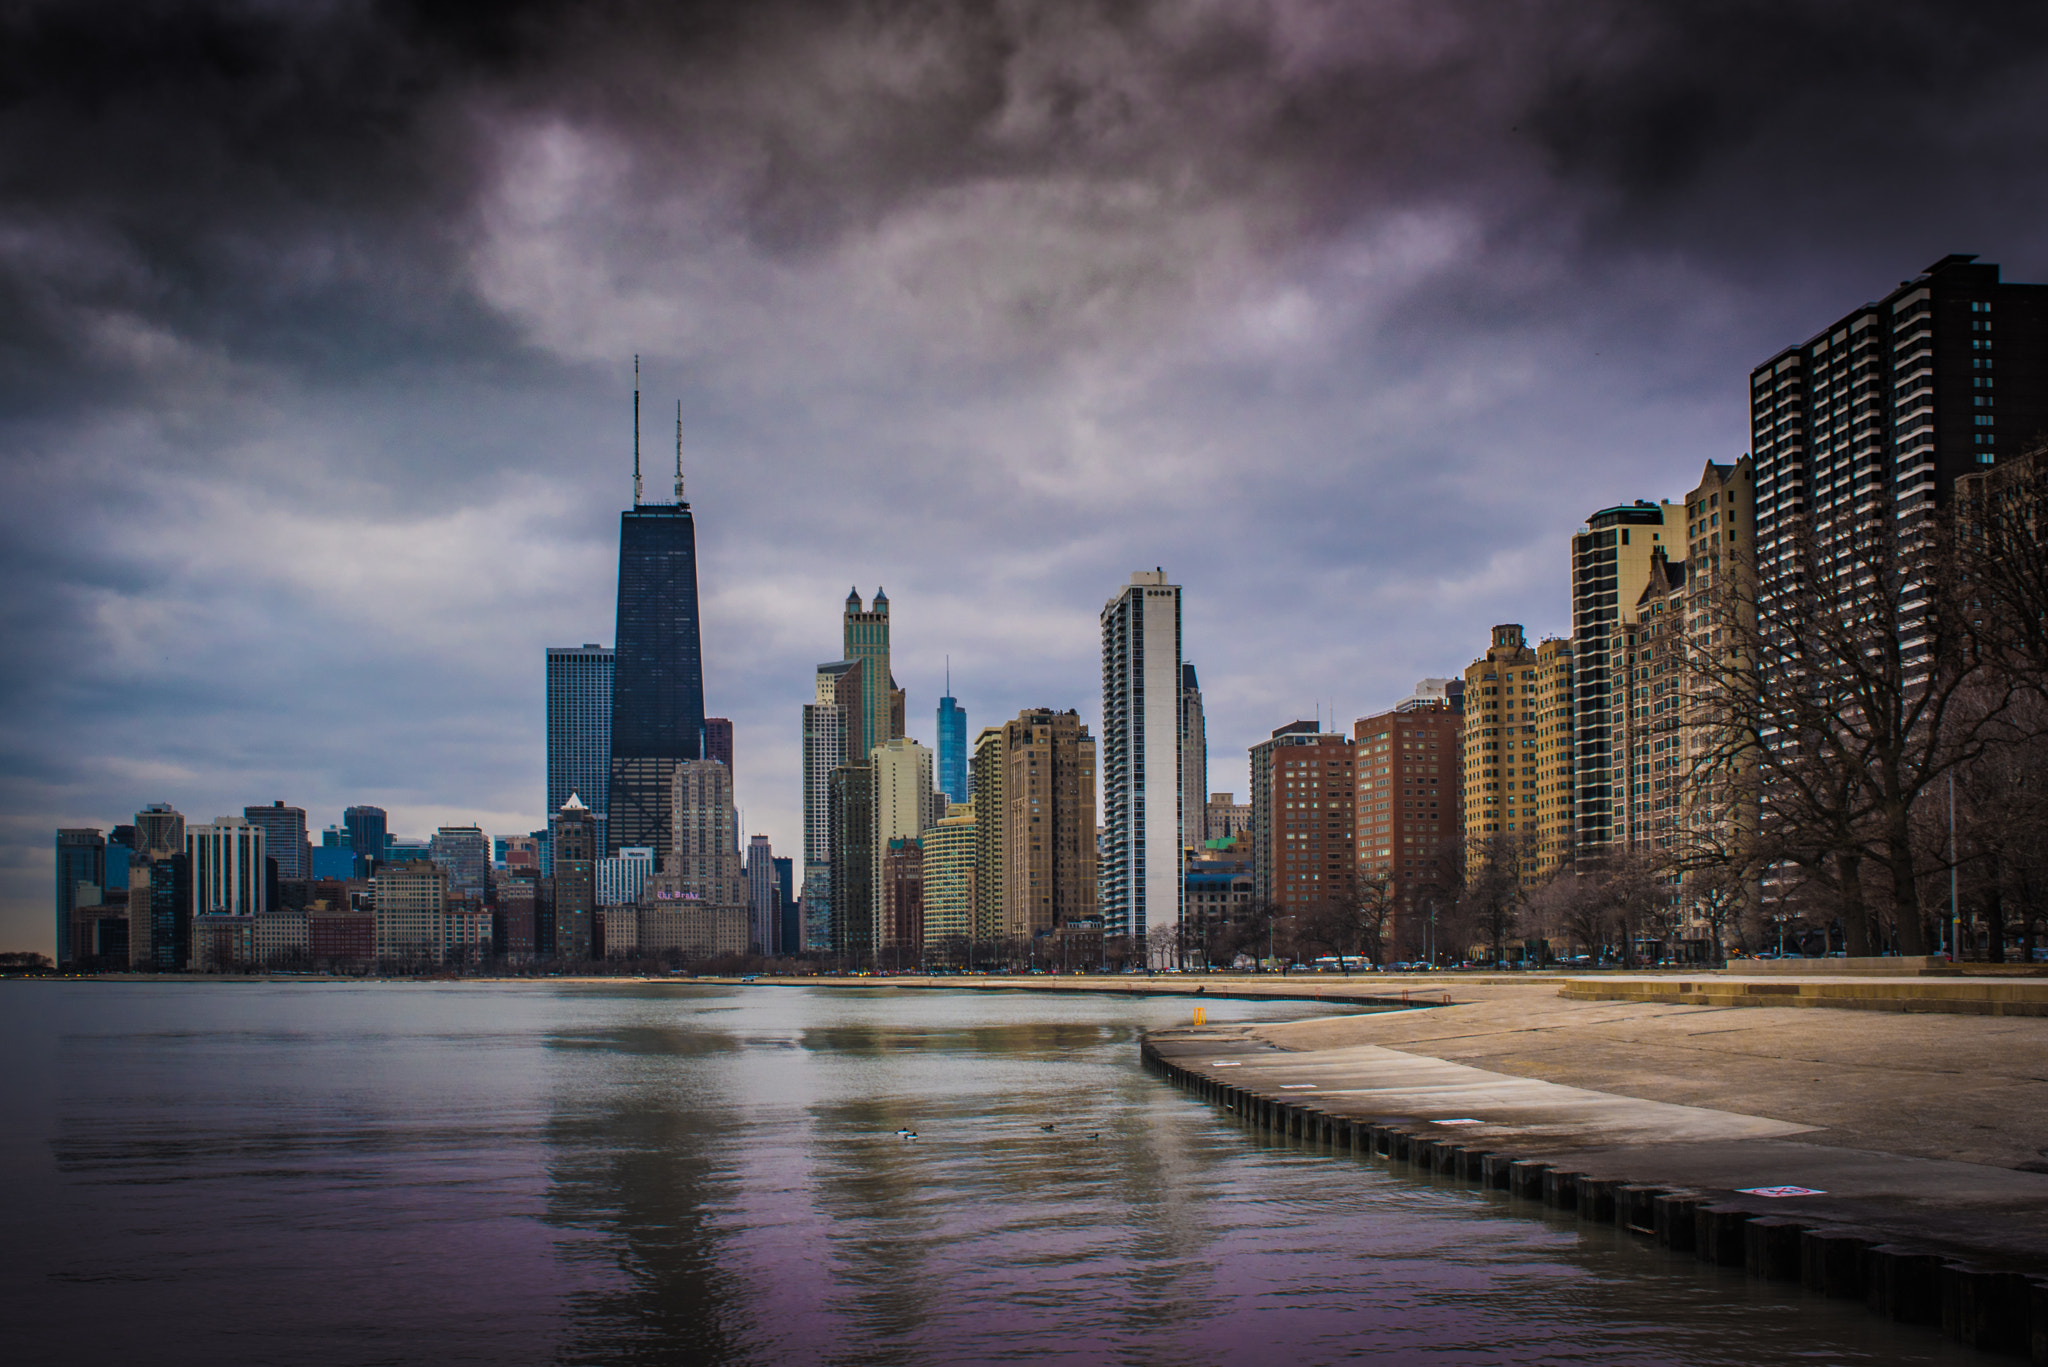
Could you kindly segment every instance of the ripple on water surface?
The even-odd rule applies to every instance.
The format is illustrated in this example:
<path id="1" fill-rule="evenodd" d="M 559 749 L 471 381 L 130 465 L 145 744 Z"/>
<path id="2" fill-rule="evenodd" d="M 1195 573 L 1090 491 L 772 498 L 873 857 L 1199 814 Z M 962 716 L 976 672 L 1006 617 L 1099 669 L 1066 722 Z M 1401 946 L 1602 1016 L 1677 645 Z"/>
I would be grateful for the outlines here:
<path id="1" fill-rule="evenodd" d="M 0 995 L 9 1097 L 5 1159 L 22 1180 L 1 1259 L 11 1362 L 372 1363 L 1126 1362 L 1172 1364 L 1367 1361 L 1466 1364 L 1977 1362 L 1930 1332 L 1879 1325 L 1857 1309 L 1702 1266 L 1629 1237 L 1508 1209 L 1501 1197 L 1258 1136 L 1137 1068 L 1138 1033 L 1186 1020 L 1186 1003 L 1106 997 L 639 985 L 264 985 L 7 983 Z M 1317 1015 L 1315 1006 L 1208 1001 L 1211 1021 Z"/>

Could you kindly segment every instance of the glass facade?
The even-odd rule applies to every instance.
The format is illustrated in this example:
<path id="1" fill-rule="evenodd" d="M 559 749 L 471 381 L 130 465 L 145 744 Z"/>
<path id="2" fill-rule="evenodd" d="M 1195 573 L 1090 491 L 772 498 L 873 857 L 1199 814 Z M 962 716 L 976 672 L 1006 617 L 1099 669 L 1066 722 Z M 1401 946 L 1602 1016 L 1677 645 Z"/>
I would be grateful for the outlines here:
<path id="1" fill-rule="evenodd" d="M 966 744 L 966 715 L 953 696 L 948 695 L 940 699 L 937 712 L 938 786 L 951 803 L 958 804 L 967 802 L 969 795 Z"/>
<path id="2" fill-rule="evenodd" d="M 75 903 L 78 884 L 82 882 L 103 888 L 105 884 L 106 844 L 103 832 L 97 828 L 65 828 L 56 832 L 55 941 L 54 956 L 60 964 L 69 960 L 71 913 Z"/>
<path id="3" fill-rule="evenodd" d="M 349 846 L 356 856 L 356 877 L 366 877 L 370 874 L 372 861 L 386 859 L 387 834 L 387 814 L 385 809 L 372 806 L 353 806 L 344 810 L 344 823 Z"/>
<path id="4" fill-rule="evenodd" d="M 545 811 L 551 822 L 573 793 L 590 810 L 598 826 L 601 844 L 605 832 L 609 782 L 615 652 L 592 643 L 577 647 L 549 647 L 546 651 L 547 766 Z"/>
<path id="5" fill-rule="evenodd" d="M 687 503 L 638 506 L 622 514 L 605 850 L 609 853 L 627 845 L 654 847 L 658 860 L 670 849 L 670 787 L 676 762 L 704 757 L 705 722 L 694 523 Z"/>

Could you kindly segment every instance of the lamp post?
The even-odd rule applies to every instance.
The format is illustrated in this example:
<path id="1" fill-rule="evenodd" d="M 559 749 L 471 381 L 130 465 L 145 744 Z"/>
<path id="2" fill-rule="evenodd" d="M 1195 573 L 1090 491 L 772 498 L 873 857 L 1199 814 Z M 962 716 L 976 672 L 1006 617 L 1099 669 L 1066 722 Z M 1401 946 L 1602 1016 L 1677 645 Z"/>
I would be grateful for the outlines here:
<path id="1" fill-rule="evenodd" d="M 1951 922 L 1949 942 L 1950 956 L 1952 962 L 1960 960 L 1960 926 L 1959 905 L 1957 892 L 1958 878 L 1956 858 L 1956 828 L 1954 774 L 1952 769 L 1948 776 L 1949 856 L 1951 867 Z M 2003 930 L 2002 925 L 1998 930 L 2002 937 Z"/>

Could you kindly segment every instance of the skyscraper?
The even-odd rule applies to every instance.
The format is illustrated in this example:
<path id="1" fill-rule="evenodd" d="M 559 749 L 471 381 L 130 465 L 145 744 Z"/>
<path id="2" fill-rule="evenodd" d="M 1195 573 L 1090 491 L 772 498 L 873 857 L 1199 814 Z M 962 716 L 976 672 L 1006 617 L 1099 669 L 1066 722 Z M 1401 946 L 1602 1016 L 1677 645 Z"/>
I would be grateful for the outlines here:
<path id="1" fill-rule="evenodd" d="M 1181 846 L 1188 849 L 1198 846 L 1204 838 L 1203 821 L 1208 795 L 1206 724 L 1202 697 L 1195 666 L 1183 661 L 1181 687 L 1181 784 L 1180 807 L 1182 819 Z"/>
<path id="2" fill-rule="evenodd" d="M 859 684 L 861 690 L 859 716 L 848 721 L 848 752 L 862 764 L 871 750 L 900 731 L 892 723 L 892 706 L 895 684 L 890 665 L 889 601 L 884 591 L 878 587 L 871 609 L 864 609 L 857 588 L 849 591 L 843 611 L 843 659 L 862 663 Z"/>
<path id="3" fill-rule="evenodd" d="M 953 804 L 939 822 L 925 831 L 922 840 L 923 937 L 927 960 L 960 966 L 966 963 L 973 927 L 977 821 L 974 804 Z"/>
<path id="4" fill-rule="evenodd" d="M 747 908 L 749 900 L 738 841 L 738 826 L 730 771 L 716 760 L 685 760 L 675 767 L 673 776 L 671 853 L 662 864 L 662 871 L 679 879 L 668 885 L 676 892 L 693 893 L 706 904 L 722 908 Z"/>
<path id="5" fill-rule="evenodd" d="M 371 864 L 386 857 L 387 833 L 387 814 L 384 808 L 370 806 L 352 806 L 344 810 L 344 825 L 350 846 L 356 858 L 356 877 L 367 877 L 372 871 Z"/>
<path id="6" fill-rule="evenodd" d="M 831 835 L 829 806 L 832 772 L 849 761 L 849 720 L 858 717 L 862 668 L 859 661 L 843 660 L 817 666 L 813 701 L 803 708 L 803 792 L 805 833 L 803 887 L 804 920 L 803 948 L 820 952 L 831 948 Z"/>
<path id="7" fill-rule="evenodd" d="M 544 951 L 571 963 L 586 960 L 592 956 L 596 897 L 596 824 L 590 812 L 573 794 L 558 812 L 552 840 L 554 847 L 553 875 L 547 880 L 547 905 L 541 913 L 542 927 L 536 932 Z"/>
<path id="8" fill-rule="evenodd" d="M 1272 731 L 1270 739 L 1251 748 L 1250 767 L 1254 841 L 1254 901 L 1295 913 L 1322 908 L 1345 908 L 1356 896 L 1357 859 L 1354 851 L 1357 801 L 1354 743 L 1339 734 L 1321 733 L 1317 721 L 1297 721 Z"/>
<path id="9" fill-rule="evenodd" d="M 266 857 L 276 862 L 279 880 L 299 880 L 311 877 L 311 859 L 305 812 L 300 808 L 286 806 L 281 799 L 268 805 L 244 807 L 244 819 L 264 829 Z"/>
<path id="10" fill-rule="evenodd" d="M 74 937 L 71 933 L 72 912 L 77 903 L 78 885 L 83 883 L 102 890 L 105 884 L 106 841 L 100 828 L 60 828 L 56 833 L 55 934 L 53 956 L 61 966 L 71 960 Z"/>
<path id="11" fill-rule="evenodd" d="M 478 826 L 463 827 L 443 826 L 429 839 L 430 860 L 447 872 L 449 889 L 454 892 L 481 896 L 487 888 L 491 859 L 491 842 Z"/>
<path id="12" fill-rule="evenodd" d="M 183 849 L 170 852 L 158 852 L 150 863 L 148 904 L 150 952 L 148 962 L 158 972 L 183 971 L 189 959 L 192 916 L 191 861 Z"/>
<path id="13" fill-rule="evenodd" d="M 734 769 L 734 740 L 733 723 L 729 718 L 712 717 L 705 720 L 705 758 L 713 759 L 725 764 L 729 771 Z"/>
<path id="14" fill-rule="evenodd" d="M 1673 560 L 1661 551 L 1653 555 L 1648 582 L 1639 596 L 1633 621 L 1624 623 L 1614 637 L 1609 673 L 1613 703 L 1610 730 L 1615 782 L 1613 817 L 1615 843 L 1629 850 L 1671 850 L 1677 841 L 1682 792 L 1688 777 L 1684 754 L 1688 654 L 1685 623 L 1689 560 Z"/>
<path id="15" fill-rule="evenodd" d="M 1439 910 L 1448 906 L 1448 893 L 1462 864 L 1462 716 L 1443 697 L 1427 707 L 1408 700 L 1395 709 L 1354 722 L 1357 860 L 1361 877 L 1385 877 L 1398 920 L 1404 923 L 1433 896 Z M 1420 936 L 1403 937 L 1397 925 L 1389 939 L 1419 944 Z"/>
<path id="16" fill-rule="evenodd" d="M 184 851 L 184 817 L 167 803 L 151 803 L 135 815 L 136 851 L 148 857 L 166 856 Z"/>
<path id="17" fill-rule="evenodd" d="M 1612 732 L 1613 681 L 1610 671 L 1614 644 L 1623 623 L 1635 621 L 1638 600 L 1649 579 L 1652 551 L 1661 549 L 1670 555 L 1683 545 L 1685 518 L 1682 504 L 1642 501 L 1598 510 L 1572 539 L 1572 562 L 1575 800 L 1578 850 L 1596 854 L 1614 841 L 1615 767 Z M 1467 802 L 1468 821 L 1492 819 Z M 1467 672 L 1467 713 L 1473 709 Z"/>
<path id="18" fill-rule="evenodd" d="M 194 915 L 225 914 L 239 916 L 258 915 L 266 909 L 265 842 L 263 829 L 242 818 L 222 817 L 209 824 L 186 824 L 186 852 L 190 858 L 192 905 Z"/>
<path id="19" fill-rule="evenodd" d="M 803 939 L 803 931 L 798 919 L 798 904 L 794 878 L 794 861 L 791 857 L 775 856 L 772 860 L 780 906 L 779 917 L 781 953 L 795 954 L 806 948 Z"/>
<path id="20" fill-rule="evenodd" d="M 1076 711 L 1028 709 L 1005 725 L 1002 751 L 1005 769 L 998 815 L 1003 866 L 1003 936 L 1014 941 L 1033 939 L 1070 924 L 1095 918 L 1099 907 L 1096 850 L 1096 745 Z M 1181 857 L 1176 846 L 1162 852 L 1177 870 Z"/>
<path id="21" fill-rule="evenodd" d="M 638 904 L 646 881 L 655 870 L 653 851 L 647 847 L 628 847 L 615 856 L 609 856 L 598 860 L 596 870 L 596 904 L 601 907 L 633 906 Z"/>
<path id="22" fill-rule="evenodd" d="M 1577 800 L 1587 784 L 1576 758 L 1576 738 L 1584 731 L 1585 713 L 1576 685 L 1576 668 L 1584 655 L 1572 641 L 1552 637 L 1530 649 L 1520 624 L 1495 625 L 1489 648 L 1465 673 L 1461 771 L 1463 818 L 1469 846 L 1483 843 L 1493 836 L 1514 836 L 1523 881 L 1537 880 L 1571 859 L 1586 828 L 1575 820 Z M 1613 786 L 1612 716 L 1602 728 L 1608 749 L 1608 785 Z M 1618 639 L 1624 630 L 1617 620 L 1612 635 Z M 1429 777 L 1415 769 L 1412 778 Z"/>
<path id="23" fill-rule="evenodd" d="M 967 717 L 950 692 L 950 672 L 948 668 L 947 693 L 939 701 L 937 715 L 938 786 L 952 804 L 966 803 L 969 795 L 966 737 Z"/>
<path id="24" fill-rule="evenodd" d="M 1158 947 L 1147 954 L 1157 967 L 1171 963 L 1183 905 L 1181 797 L 1183 783 L 1181 590 L 1159 570 L 1134 572 L 1129 583 L 1101 612 L 1103 687 L 1102 749 L 1104 838 L 1100 896 L 1104 935 L 1125 935 Z"/>
<path id="25" fill-rule="evenodd" d="M 876 945 L 874 769 L 864 765 L 844 765 L 831 772 L 828 807 L 831 851 L 830 872 L 830 948 L 850 969 L 871 962 Z"/>
<path id="26" fill-rule="evenodd" d="M 975 816 L 972 920 L 967 932 L 970 941 L 979 946 L 1002 938 L 1004 883 L 1003 811 L 1005 727 L 986 727 L 976 736 L 971 763 L 973 806 Z"/>
<path id="27" fill-rule="evenodd" d="M 887 840 L 879 867 L 878 886 L 878 921 L 880 961 L 894 969 L 922 965 L 924 945 L 923 858 L 921 839 L 914 837 L 900 837 Z"/>
<path id="28" fill-rule="evenodd" d="M 1801 572 L 1795 558 L 1798 532 L 1805 525 L 1825 537 L 1833 527 L 1879 513 L 1904 518 L 1947 505 L 1956 478 L 2015 455 L 2048 430 L 2048 285 L 2001 282 L 1999 267 L 1970 255 L 1949 255 L 1873 303 L 1857 308 L 1803 343 L 1788 347 L 1756 367 L 1750 376 L 1758 583 L 1766 613 L 1776 585 Z M 1723 513 L 1720 531 L 1742 531 Z"/>
<path id="29" fill-rule="evenodd" d="M 577 796 L 598 828 L 600 845 L 606 846 L 615 652 L 592 642 L 578 647 L 546 647 L 546 730 L 547 742 L 545 811 L 551 821 L 572 794 Z"/>
<path id="30" fill-rule="evenodd" d="M 897 737 L 878 745 L 868 759 L 875 772 L 875 857 L 877 869 L 890 840 L 921 836 L 932 810 L 933 774 L 933 752 L 911 738 Z"/>
<path id="31" fill-rule="evenodd" d="M 377 871 L 374 942 L 376 959 L 414 968 L 441 966 L 447 959 L 448 887 L 446 871 L 427 860 L 391 864 Z"/>
<path id="32" fill-rule="evenodd" d="M 769 837 L 757 834 L 750 839 L 745 864 L 750 916 L 750 944 L 759 954 L 776 955 L 785 952 L 781 942 L 781 892 L 776 876 L 775 862 Z"/>
<path id="33" fill-rule="evenodd" d="M 680 424 L 678 428 L 674 503 L 652 505 L 642 502 L 639 462 L 638 390 L 635 384 L 635 506 L 621 514 L 621 529 L 605 853 L 627 846 L 653 846 L 658 859 L 667 854 L 672 834 L 673 777 L 676 764 L 705 757 L 705 720 L 696 549 L 692 511 L 683 497 Z"/>

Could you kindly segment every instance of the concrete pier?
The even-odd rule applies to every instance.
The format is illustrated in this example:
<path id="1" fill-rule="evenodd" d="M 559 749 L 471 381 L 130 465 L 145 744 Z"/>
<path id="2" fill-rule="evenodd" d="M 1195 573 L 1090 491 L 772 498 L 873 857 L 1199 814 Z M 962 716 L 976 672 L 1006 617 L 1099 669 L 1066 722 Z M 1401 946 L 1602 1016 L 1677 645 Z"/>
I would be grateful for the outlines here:
<path id="1" fill-rule="evenodd" d="M 1401 1163 L 1629 1231 L 1704 1260 L 1856 1301 L 1892 1321 L 1940 1326 L 1955 1341 L 2048 1364 L 2048 1143 L 2048 1019 L 1895 1014 L 1585 1001 L 1529 991 L 1527 986 L 1495 988 L 1439 1010 L 1153 1032 L 1142 1047 L 1148 1067 L 1257 1128 L 1368 1161 Z M 1939 1108 L 1943 1123 L 1917 1128 L 1914 1115 Z"/>

